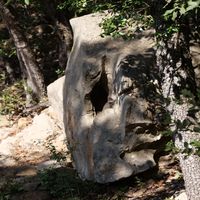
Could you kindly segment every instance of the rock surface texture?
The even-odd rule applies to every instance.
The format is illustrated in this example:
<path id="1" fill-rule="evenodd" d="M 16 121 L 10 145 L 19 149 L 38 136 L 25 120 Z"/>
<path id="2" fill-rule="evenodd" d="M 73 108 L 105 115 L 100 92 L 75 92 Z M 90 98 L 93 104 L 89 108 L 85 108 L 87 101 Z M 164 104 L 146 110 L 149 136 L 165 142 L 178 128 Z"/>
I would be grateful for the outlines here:
<path id="1" fill-rule="evenodd" d="M 7 167 L 28 166 L 26 165 L 47 164 L 43 163 L 50 160 L 51 153 L 50 150 L 50 144 L 54 145 L 58 152 L 67 151 L 66 144 L 66 139 L 65 135 L 62 130 L 57 123 L 57 117 L 51 106 L 47 109 L 43 110 L 40 114 L 35 116 L 33 119 L 21 118 L 18 120 L 17 124 L 10 127 L 0 127 L 0 170 Z"/>
<path id="2" fill-rule="evenodd" d="M 63 124 L 63 88 L 64 84 L 65 76 L 63 76 L 61 77 L 52 83 L 47 87 L 47 90 L 48 100 L 51 106 L 52 110 L 54 114 L 54 117 L 56 120 L 57 125 L 63 130 L 64 129 Z"/>
<path id="3" fill-rule="evenodd" d="M 71 22 L 74 34 L 74 43 L 67 67 L 64 88 L 63 108 L 64 110 L 64 121 L 65 129 L 70 149 L 72 153 L 74 164 L 78 172 L 83 179 L 91 180 L 102 183 L 112 182 L 128 176 L 142 172 L 154 166 L 155 166 L 154 156 L 158 147 L 160 137 L 156 120 L 156 111 L 160 105 L 160 96 L 157 85 L 157 77 L 158 73 L 155 68 L 154 59 L 154 49 L 155 43 L 153 39 L 154 32 L 151 30 L 140 32 L 136 32 L 135 39 L 130 41 L 115 40 L 111 38 L 104 38 L 100 37 L 101 29 L 99 26 L 102 18 L 101 13 L 96 15 L 88 15 L 78 18 L 72 19 Z"/>

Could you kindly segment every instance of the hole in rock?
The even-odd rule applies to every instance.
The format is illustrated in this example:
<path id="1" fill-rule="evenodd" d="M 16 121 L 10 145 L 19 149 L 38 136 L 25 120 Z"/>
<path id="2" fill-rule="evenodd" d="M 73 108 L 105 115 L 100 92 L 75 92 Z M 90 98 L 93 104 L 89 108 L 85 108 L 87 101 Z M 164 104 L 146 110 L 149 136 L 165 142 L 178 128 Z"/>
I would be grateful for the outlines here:
<path id="1" fill-rule="evenodd" d="M 102 73 L 100 79 L 95 85 L 90 93 L 90 99 L 93 107 L 96 113 L 101 112 L 108 99 L 108 81 L 105 71 L 102 71 Z"/>

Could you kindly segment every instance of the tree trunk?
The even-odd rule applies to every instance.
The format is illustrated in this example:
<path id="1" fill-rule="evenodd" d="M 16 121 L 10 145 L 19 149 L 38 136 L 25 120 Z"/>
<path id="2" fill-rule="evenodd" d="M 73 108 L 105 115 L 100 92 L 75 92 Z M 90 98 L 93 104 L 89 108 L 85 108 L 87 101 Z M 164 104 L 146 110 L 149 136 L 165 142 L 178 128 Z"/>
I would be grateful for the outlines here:
<path id="1" fill-rule="evenodd" d="M 14 42 L 16 48 L 17 54 L 17 56 L 19 60 L 21 69 L 23 73 L 24 79 L 26 79 L 26 88 L 25 86 L 27 97 L 27 106 L 34 100 L 38 101 L 39 100 L 45 95 L 45 90 L 44 79 L 42 73 L 41 73 L 35 58 L 34 54 L 28 44 L 25 37 L 22 32 L 22 31 L 17 23 L 15 18 L 8 8 L 3 5 L 3 2 L 0 2 L 0 10 L 2 18 L 4 21 L 7 27 Z"/>
<path id="2" fill-rule="evenodd" d="M 56 23 L 58 30 L 58 35 L 60 40 L 59 49 L 59 64 L 62 69 L 65 69 L 66 67 L 69 56 L 72 46 L 73 42 L 72 33 L 71 27 L 69 21 L 65 18 L 63 14 L 60 14 L 59 18 L 60 19 L 56 21 Z"/>
<path id="3" fill-rule="evenodd" d="M 187 34 L 183 28 L 180 28 L 179 33 L 175 33 L 167 38 L 162 37 L 158 42 L 157 55 L 157 65 L 160 71 L 161 77 L 161 84 L 163 96 L 167 99 L 168 103 L 167 108 L 171 116 L 171 122 L 170 127 L 174 134 L 174 139 L 175 145 L 179 152 L 177 156 L 179 158 L 185 182 L 186 192 L 189 200 L 200 200 L 200 157 L 195 154 L 195 149 L 190 143 L 195 140 L 200 141 L 200 134 L 196 132 L 194 127 L 199 124 L 199 111 L 191 114 L 191 108 L 195 106 L 196 85 L 195 81 L 194 72 L 189 52 L 189 47 L 187 43 Z M 161 18 L 156 17 L 157 32 L 162 33 L 166 28 Z M 191 94 L 191 96 L 184 95 L 183 91 L 189 91 Z M 162 16 L 163 12 L 159 12 L 158 16 Z M 160 8 L 164 7 L 162 5 Z"/>
<path id="4" fill-rule="evenodd" d="M 41 2 L 44 6 L 46 14 L 50 17 L 53 24 L 56 28 L 57 35 L 59 39 L 59 66 L 63 69 L 65 69 L 73 43 L 72 29 L 70 24 L 69 21 L 69 16 L 67 16 L 65 15 L 69 12 L 66 10 L 64 11 L 56 9 L 57 5 L 58 2 L 56 2 L 51 0 L 47 0 L 45 1 L 41 1 Z"/>
<path id="5" fill-rule="evenodd" d="M 177 99 L 177 95 L 180 91 L 176 90 L 183 90 L 188 83 L 188 79 L 191 79 L 183 68 L 181 59 L 175 64 L 170 62 L 170 60 L 174 63 L 174 59 L 170 56 L 169 49 L 164 44 L 158 48 L 157 53 L 157 63 L 161 70 L 162 75 L 162 87 L 163 95 L 166 99 L 170 100 L 170 104 L 167 107 L 172 119 L 171 124 L 171 128 L 174 133 L 174 137 L 175 145 L 180 151 L 178 154 L 178 156 L 183 173 L 187 194 L 189 199 L 194 200 L 200 200 L 200 190 L 199 192 L 200 185 L 200 160 L 199 156 L 193 154 L 189 155 L 185 151 L 187 147 L 192 148 L 190 143 L 195 140 L 200 141 L 200 134 L 193 131 L 195 124 L 192 124 L 185 129 L 178 127 L 177 123 L 179 122 L 183 123 L 185 121 L 191 121 L 189 114 L 189 110 L 192 106 L 189 101 L 185 98 L 180 96 Z M 163 59 L 163 56 L 169 59 Z M 179 104 L 179 100 L 183 101 Z"/>

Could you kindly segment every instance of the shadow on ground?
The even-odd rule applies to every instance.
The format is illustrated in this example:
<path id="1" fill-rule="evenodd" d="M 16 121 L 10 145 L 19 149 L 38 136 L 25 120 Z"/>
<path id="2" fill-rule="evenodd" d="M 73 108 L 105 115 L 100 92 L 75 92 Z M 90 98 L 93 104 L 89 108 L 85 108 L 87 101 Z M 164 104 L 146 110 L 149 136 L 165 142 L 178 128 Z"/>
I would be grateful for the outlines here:
<path id="1" fill-rule="evenodd" d="M 159 171 L 155 168 L 148 171 L 137 176 L 131 177 L 114 183 L 106 184 L 99 184 L 81 180 L 76 173 L 72 166 L 52 168 L 52 167 L 45 169 L 39 170 L 34 166 L 27 166 L 4 168 L 0 168 L 0 200 L 131 200 L 163 200 L 173 196 L 175 192 L 182 190 L 184 187 L 183 179 L 180 177 L 175 177 L 180 170 L 178 163 L 169 164 L 164 171 Z"/>

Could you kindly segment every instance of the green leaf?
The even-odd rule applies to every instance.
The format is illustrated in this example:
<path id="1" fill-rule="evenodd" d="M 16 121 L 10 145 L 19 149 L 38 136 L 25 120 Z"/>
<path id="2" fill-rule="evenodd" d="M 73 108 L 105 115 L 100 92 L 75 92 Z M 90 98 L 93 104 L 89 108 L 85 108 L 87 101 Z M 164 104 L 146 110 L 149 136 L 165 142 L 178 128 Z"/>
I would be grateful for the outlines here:
<path id="1" fill-rule="evenodd" d="M 174 11 L 174 7 L 173 9 L 168 10 L 164 13 L 164 17 L 165 16 L 171 15 Z"/>
<path id="2" fill-rule="evenodd" d="M 196 140 L 195 140 L 190 143 L 195 149 L 195 154 L 199 156 L 200 156 L 200 141 Z"/>
<path id="3" fill-rule="evenodd" d="M 188 3 L 188 7 L 185 9 L 188 11 L 192 10 L 199 7 L 200 3 L 200 1 L 198 0 L 196 1 L 189 1 Z"/>
<path id="4" fill-rule="evenodd" d="M 173 21 L 176 20 L 177 16 L 178 16 L 178 12 L 176 11 L 174 11 L 172 15 L 172 19 Z"/>
<path id="5" fill-rule="evenodd" d="M 182 5 L 180 9 L 180 14 L 183 15 L 187 12 L 185 8 L 184 9 L 184 5 Z"/>
<path id="6" fill-rule="evenodd" d="M 164 125 L 169 125 L 171 122 L 171 115 L 168 113 L 164 113 L 163 116 L 163 121 L 161 123 Z"/>
<path id="7" fill-rule="evenodd" d="M 187 128 L 191 123 L 188 119 L 186 119 L 183 121 L 178 120 L 176 121 L 177 127 L 178 129 L 183 130 Z"/>
<path id="8" fill-rule="evenodd" d="M 199 132 L 200 134 L 200 127 L 194 127 L 193 130 L 195 132 Z"/>
<path id="9" fill-rule="evenodd" d="M 186 119 L 183 121 L 177 120 L 176 123 L 178 129 L 180 130 L 184 130 L 188 128 L 190 126 L 188 125 L 192 125 L 191 124 L 190 120 Z"/>
<path id="10" fill-rule="evenodd" d="M 30 1 L 28 0 L 24 0 L 24 3 L 27 5 L 31 4 L 30 3 Z"/>
<path id="11" fill-rule="evenodd" d="M 172 150 L 174 147 L 174 145 L 172 141 L 171 141 L 167 143 L 164 150 L 167 152 L 169 151 L 173 151 Z"/>
<path id="12" fill-rule="evenodd" d="M 167 143 L 165 146 L 165 147 L 164 151 L 167 152 L 178 153 L 179 151 L 179 149 L 175 147 L 175 146 L 172 140 L 168 142 Z"/>
<path id="13" fill-rule="evenodd" d="M 164 130 L 166 131 L 162 131 L 161 134 L 164 136 L 169 137 L 167 136 L 172 136 L 173 134 L 174 133 L 170 130 Z"/>
<path id="14" fill-rule="evenodd" d="M 190 143 L 190 144 L 195 147 L 198 148 L 200 148 L 200 141 L 195 140 Z"/>

